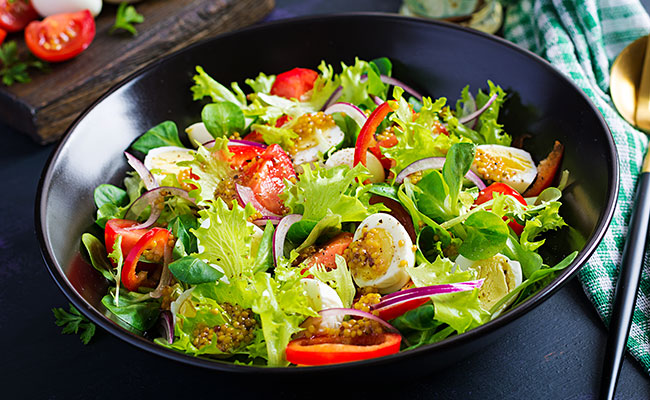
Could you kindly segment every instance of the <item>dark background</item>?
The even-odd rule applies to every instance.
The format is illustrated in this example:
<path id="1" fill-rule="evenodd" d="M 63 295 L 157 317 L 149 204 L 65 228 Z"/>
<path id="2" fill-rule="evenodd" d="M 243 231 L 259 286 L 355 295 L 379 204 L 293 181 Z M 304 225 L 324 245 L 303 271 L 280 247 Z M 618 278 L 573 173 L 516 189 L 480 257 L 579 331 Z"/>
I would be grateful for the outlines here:
<path id="1" fill-rule="evenodd" d="M 33 212 L 38 179 L 53 146 L 39 146 L 26 137 L 0 123 L 0 181 L 4 186 L 0 200 L 0 340 L 3 348 L 0 357 L 0 398 L 74 399 L 79 398 L 187 398 L 191 397 L 238 398 L 304 398 L 317 397 L 356 398 L 469 399 L 591 399 L 596 397 L 603 352 L 606 340 L 606 330 L 575 278 L 549 300 L 516 322 L 511 330 L 491 346 L 443 371 L 422 371 L 422 376 L 406 381 L 393 381 L 390 376 L 377 376 L 375 380 L 356 380 L 353 376 L 345 380 L 302 382 L 257 382 L 254 377 L 241 379 L 176 363 L 135 348 L 99 329 L 89 345 L 84 346 L 76 335 L 61 335 L 50 309 L 56 307 L 67 308 L 68 302 L 56 286 L 46 270 L 34 232 Z M 275 20 L 310 14 L 346 11 L 380 11 L 395 12 L 401 2 L 396 0 L 277 0 L 277 7 L 265 20 Z M 622 370 L 617 399 L 650 399 L 650 381 L 636 362 L 628 356 Z M 650 0 L 643 0 L 647 10 Z"/>

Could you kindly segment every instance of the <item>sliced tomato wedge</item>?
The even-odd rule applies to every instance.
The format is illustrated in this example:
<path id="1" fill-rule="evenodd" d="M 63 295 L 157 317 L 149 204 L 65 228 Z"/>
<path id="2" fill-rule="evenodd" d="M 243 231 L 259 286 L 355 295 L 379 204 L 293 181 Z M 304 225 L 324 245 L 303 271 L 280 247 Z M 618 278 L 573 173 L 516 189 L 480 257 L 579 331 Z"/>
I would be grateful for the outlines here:
<path id="1" fill-rule="evenodd" d="M 277 75 L 277 76 L 270 90 L 270 94 L 288 98 L 294 98 L 299 100 L 304 94 L 312 89 L 315 81 L 318 77 L 318 72 L 310 69 L 302 68 L 296 68 Z"/>
<path id="2" fill-rule="evenodd" d="M 321 265 L 328 270 L 334 269 L 336 268 L 335 255 L 342 255 L 353 240 L 353 234 L 348 232 L 342 232 L 334 237 L 312 255 L 306 259 L 306 263 L 310 269 L 315 265 Z"/>
<path id="3" fill-rule="evenodd" d="M 143 284 L 147 278 L 148 272 L 144 270 L 136 271 L 140 257 L 147 251 L 152 252 L 161 257 L 164 251 L 165 245 L 169 239 L 170 235 L 170 231 L 160 228 L 152 228 L 145 233 L 135 244 L 126 257 L 122 268 L 121 277 L 122 284 L 130 291 L 137 291 Z"/>
<path id="4" fill-rule="evenodd" d="M 542 191 L 550 186 L 554 179 L 561 164 L 563 156 L 564 146 L 559 141 L 555 141 L 553 148 L 547 157 L 539 163 L 537 170 L 538 172 L 534 182 L 523 194 L 528 197 L 538 196 Z"/>
<path id="5" fill-rule="evenodd" d="M 386 333 L 378 335 L 374 344 L 366 345 L 354 345 L 331 342 L 332 338 L 326 337 L 311 339 L 297 339 L 290 342 L 286 349 L 286 357 L 288 361 L 294 364 L 312 366 L 332 364 L 363 360 L 381 357 L 399 352 L 401 340 L 401 335 L 394 333 Z"/>
<path id="6" fill-rule="evenodd" d="M 232 154 L 229 160 L 230 164 L 233 169 L 238 169 L 242 167 L 245 163 L 249 162 L 264 153 L 265 149 L 261 147 L 246 145 L 231 145 L 227 147 Z"/>
<path id="7" fill-rule="evenodd" d="M 27 46 L 36 57 L 49 62 L 61 62 L 75 57 L 87 48 L 95 37 L 95 22 L 89 10 L 84 10 L 78 12 L 53 15 L 46 18 L 42 21 L 33 21 L 25 28 L 25 38 Z"/>
<path id="8" fill-rule="evenodd" d="M 384 307 L 378 310 L 378 317 L 386 321 L 394 319 L 404 314 L 409 311 L 419 307 L 426 303 L 431 299 L 425 298 L 423 299 L 415 299 L 401 303 L 398 303 L 392 306 Z"/>
<path id="9" fill-rule="evenodd" d="M 0 0 L 0 28 L 8 32 L 17 32 L 22 30 L 30 22 L 38 18 L 38 14 L 31 4 L 31 2 L 26 2 L 23 0 L 17 0 L 10 2 L 7 0 Z"/>
<path id="10" fill-rule="evenodd" d="M 479 195 L 474 203 L 477 205 L 482 204 L 490 200 L 494 197 L 494 193 L 500 193 L 512 196 L 520 203 L 523 205 L 527 204 L 525 200 L 521 194 L 507 184 L 500 182 L 492 184 L 479 192 Z M 508 224 L 518 236 L 520 235 L 524 227 L 513 219 L 512 218 Z M 504 217 L 505 221 L 509 217 Z"/>
<path id="11" fill-rule="evenodd" d="M 296 179 L 296 174 L 291 159 L 279 145 L 273 144 L 265 149 L 263 153 L 244 166 L 241 181 L 243 185 L 251 188 L 260 204 L 272 212 L 279 214 L 284 214 L 284 207 L 279 196 L 285 189 L 284 179 Z"/>
<path id="12" fill-rule="evenodd" d="M 123 255 L 127 255 L 143 235 L 148 232 L 148 229 L 127 230 L 125 229 L 139 224 L 137 221 L 120 219 L 112 219 L 107 222 L 105 228 L 105 244 L 107 252 L 112 252 L 118 235 L 122 237 L 121 247 Z"/>

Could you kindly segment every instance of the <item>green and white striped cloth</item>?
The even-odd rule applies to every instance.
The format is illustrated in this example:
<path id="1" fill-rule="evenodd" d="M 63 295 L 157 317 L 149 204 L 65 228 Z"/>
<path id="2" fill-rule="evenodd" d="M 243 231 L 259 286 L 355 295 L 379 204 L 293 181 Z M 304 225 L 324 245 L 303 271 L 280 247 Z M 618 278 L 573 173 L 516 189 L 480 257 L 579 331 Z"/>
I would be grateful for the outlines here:
<path id="1" fill-rule="evenodd" d="M 616 111 L 609 95 L 609 70 L 614 59 L 627 44 L 650 32 L 650 18 L 638 0 L 524 0 L 507 2 L 504 29 L 505 38 L 542 56 L 577 84 L 591 99 L 603 115 L 611 130 L 617 147 L 620 165 L 620 177 L 619 200 L 612 223 L 600 245 L 594 255 L 579 273 L 579 278 L 587 295 L 604 321 L 608 323 L 611 311 L 613 295 L 633 201 L 636 182 L 648 140 L 645 135 L 628 124 Z M 628 351 L 639 361 L 646 371 L 650 374 L 650 265 L 646 264 L 643 270 L 640 289 L 628 343 Z"/>

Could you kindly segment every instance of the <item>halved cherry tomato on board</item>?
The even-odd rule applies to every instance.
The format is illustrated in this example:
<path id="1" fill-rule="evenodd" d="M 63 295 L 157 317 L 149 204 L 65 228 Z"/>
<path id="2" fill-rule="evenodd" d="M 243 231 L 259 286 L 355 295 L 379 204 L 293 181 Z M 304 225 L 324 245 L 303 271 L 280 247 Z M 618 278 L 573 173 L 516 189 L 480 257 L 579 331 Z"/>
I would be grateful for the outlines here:
<path id="1" fill-rule="evenodd" d="M 300 68 L 295 68 L 278 75 L 277 76 L 270 90 L 270 94 L 288 98 L 300 99 L 305 93 L 312 89 L 315 81 L 318 77 L 318 72 L 310 69 Z"/>
<path id="2" fill-rule="evenodd" d="M 169 239 L 170 235 L 170 231 L 160 228 L 152 228 L 145 233 L 135 244 L 126 257 L 122 268 L 121 277 L 122 284 L 130 291 L 137 291 L 147 278 L 148 271 L 135 271 L 139 260 L 145 251 L 150 251 L 162 257 L 165 245 Z M 158 250 L 162 247 L 162 251 Z"/>
<path id="3" fill-rule="evenodd" d="M 286 359 L 293 364 L 314 366 L 348 362 L 363 360 L 381 357 L 399 352 L 401 340 L 401 335 L 394 333 L 382 333 L 384 334 L 378 335 L 374 344 L 364 345 L 354 345 L 331 342 L 331 338 L 327 337 L 308 339 L 297 339 L 290 342 L 286 349 Z"/>
<path id="4" fill-rule="evenodd" d="M 504 183 L 498 182 L 492 184 L 479 192 L 479 195 L 475 202 L 476 205 L 482 204 L 492 199 L 495 192 L 505 194 L 514 197 L 517 201 L 523 205 L 527 204 L 525 200 L 519 192 Z M 523 230 L 524 226 L 518 223 L 512 218 L 508 224 L 513 230 L 519 236 Z M 504 220 L 508 219 L 504 216 Z"/>
<path id="5" fill-rule="evenodd" d="M 0 28 L 8 32 L 17 32 L 22 30 L 30 22 L 38 18 L 38 14 L 31 4 L 31 2 L 26 2 L 23 0 L 16 0 L 12 2 L 8 0 L 0 0 Z"/>
<path id="6" fill-rule="evenodd" d="M 1 29 L 0 30 L 0 45 L 1 45 L 6 37 L 7 33 L 5 30 Z"/>
<path id="7" fill-rule="evenodd" d="M 291 159 L 279 145 L 273 144 L 266 148 L 263 153 L 244 166 L 241 181 L 243 185 L 251 188 L 260 204 L 272 212 L 279 214 L 283 214 L 284 208 L 281 200 L 279 196 L 285 189 L 284 179 L 296 179 L 296 174 Z"/>
<path id="8" fill-rule="evenodd" d="M 92 41 L 95 35 L 95 23 L 90 11 L 84 10 L 74 13 L 68 13 L 53 15 L 46 18 L 42 21 L 33 21 L 25 28 L 25 37 L 26 43 L 31 52 L 37 57 L 45 61 L 52 62 L 58 62 L 67 60 L 76 56 L 88 47 Z"/>

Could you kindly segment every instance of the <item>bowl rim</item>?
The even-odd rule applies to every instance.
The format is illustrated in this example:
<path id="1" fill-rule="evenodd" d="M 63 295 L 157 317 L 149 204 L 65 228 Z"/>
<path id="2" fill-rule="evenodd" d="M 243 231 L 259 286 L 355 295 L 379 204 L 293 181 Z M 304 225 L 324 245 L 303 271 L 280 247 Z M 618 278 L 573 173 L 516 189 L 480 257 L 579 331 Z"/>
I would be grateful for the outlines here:
<path id="1" fill-rule="evenodd" d="M 544 302 L 567 283 L 593 254 L 601 242 L 613 217 L 617 202 L 620 181 L 618 152 L 608 124 L 590 98 L 573 82 L 543 58 L 503 38 L 444 21 L 380 12 L 346 12 L 304 16 L 261 23 L 202 40 L 166 56 L 133 73 L 107 91 L 83 111 L 68 128 L 48 158 L 38 183 L 35 201 L 35 227 L 42 255 L 49 273 L 59 288 L 71 303 L 93 322 L 120 339 L 138 348 L 168 359 L 203 368 L 239 374 L 261 372 L 275 376 L 279 375 L 310 374 L 337 371 L 369 366 L 378 366 L 421 356 L 425 353 L 448 350 L 471 342 L 482 336 L 496 331 L 520 318 Z M 239 34 L 274 29 L 279 26 L 312 22 L 325 22 L 341 19 L 363 19 L 395 22 L 401 24 L 432 25 L 453 31 L 456 30 L 496 42 L 540 63 L 550 74 L 567 83 L 584 99 L 606 132 L 605 136 L 611 160 L 607 202 L 603 213 L 597 223 L 593 235 L 576 257 L 551 283 L 515 308 L 486 323 L 466 332 L 429 345 L 383 357 L 347 363 L 297 368 L 238 365 L 229 362 L 192 356 L 163 347 L 116 324 L 84 300 L 71 285 L 58 265 L 45 230 L 45 206 L 53 174 L 52 170 L 61 152 L 81 121 L 96 107 L 115 92 L 172 59 L 179 57 L 195 48 Z"/>

